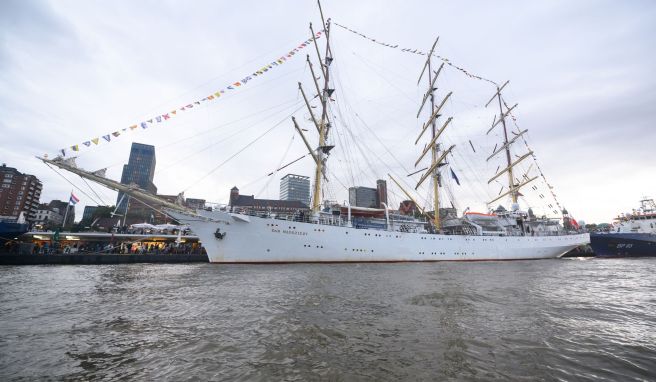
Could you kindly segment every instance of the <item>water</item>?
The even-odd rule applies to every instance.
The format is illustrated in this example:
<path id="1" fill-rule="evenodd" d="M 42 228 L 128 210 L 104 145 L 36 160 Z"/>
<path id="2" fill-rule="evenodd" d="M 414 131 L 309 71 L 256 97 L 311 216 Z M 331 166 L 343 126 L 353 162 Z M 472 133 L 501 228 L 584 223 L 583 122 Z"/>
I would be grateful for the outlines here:
<path id="1" fill-rule="evenodd" d="M 656 380 L 656 259 L 639 260 L 562 260 L 460 263 L 227 266 L 204 264 L 176 265 L 36 266 L 0 267 L 0 380 L 68 379 L 81 380 L 400 380 Z"/>

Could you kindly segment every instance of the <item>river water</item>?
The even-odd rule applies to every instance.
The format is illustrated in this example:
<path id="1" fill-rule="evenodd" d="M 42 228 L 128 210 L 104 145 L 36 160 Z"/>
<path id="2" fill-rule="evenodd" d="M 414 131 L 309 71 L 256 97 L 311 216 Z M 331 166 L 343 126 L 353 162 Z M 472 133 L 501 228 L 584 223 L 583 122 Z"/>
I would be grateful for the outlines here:
<path id="1" fill-rule="evenodd" d="M 0 267 L 0 380 L 232 380 L 376 380 L 656 380 L 656 259 L 632 260 L 568 259 L 506 262 L 440 263 L 231 266 L 204 264 L 171 265 L 45 266 Z"/>

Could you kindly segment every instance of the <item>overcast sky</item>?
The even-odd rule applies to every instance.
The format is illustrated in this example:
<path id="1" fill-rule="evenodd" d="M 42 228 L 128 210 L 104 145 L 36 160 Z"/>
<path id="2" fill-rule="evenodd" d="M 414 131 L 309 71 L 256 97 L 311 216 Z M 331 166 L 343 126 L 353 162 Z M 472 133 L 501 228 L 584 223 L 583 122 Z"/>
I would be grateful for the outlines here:
<path id="1" fill-rule="evenodd" d="M 559 201 L 577 218 L 590 222 L 608 222 L 618 213 L 632 210 L 643 195 L 656 197 L 656 164 L 653 147 L 656 143 L 656 3 L 652 1 L 385 1 L 326 1 L 322 3 L 327 17 L 380 41 L 426 51 L 439 34 L 438 53 L 471 72 L 499 82 L 511 81 L 504 96 L 510 104 L 519 103 L 515 115 L 520 129 L 529 129 L 529 144 Z M 37 176 L 44 184 L 41 200 L 66 199 L 73 185 L 34 158 L 122 129 L 196 101 L 258 70 L 309 38 L 308 23 L 321 24 L 315 1 L 18 1 L 0 1 L 0 162 Z M 300 80 L 309 94 L 313 86 L 304 57 L 314 51 L 307 48 L 287 62 L 231 92 L 148 129 L 125 132 L 111 141 L 81 148 L 77 164 L 91 170 L 108 167 L 108 176 L 118 180 L 132 142 L 154 144 L 157 151 L 156 184 L 161 194 L 184 194 L 218 202 L 227 202 L 230 187 L 236 185 L 246 194 L 277 199 L 279 178 L 288 172 L 312 176 L 312 162 L 307 158 L 272 176 L 265 175 L 306 152 L 288 117 L 303 105 L 296 85 Z M 324 197 L 340 201 L 346 198 L 345 188 L 352 185 L 373 186 L 390 171 L 404 178 L 419 154 L 413 144 L 422 120 L 415 117 L 423 90 L 415 85 L 424 57 L 378 45 L 333 25 L 335 100 L 332 107 L 336 120 L 332 141 L 338 146 L 330 160 L 332 179 Z M 497 135 L 484 136 L 495 111 L 482 108 L 494 90 L 488 83 L 468 78 L 447 66 L 438 84 L 441 99 L 448 90 L 455 93 L 448 107 L 455 120 L 446 141 L 457 143 L 459 152 L 450 161 L 465 185 L 452 191 L 469 199 L 494 173 L 496 165 L 478 165 L 472 152 L 466 150 L 465 132 L 483 132 L 471 140 L 488 154 Z M 115 202 L 116 194 L 95 185 L 92 192 L 79 178 L 63 174 L 85 192 L 79 191 L 78 220 L 84 205 Z M 478 201 L 461 201 L 458 206 L 484 211 L 486 198 L 498 193 L 497 185 L 483 192 Z M 315 140 L 307 111 L 301 109 L 295 115 Z M 543 181 L 535 195 L 549 191 Z M 401 192 L 393 190 L 392 200 L 397 203 Z"/>

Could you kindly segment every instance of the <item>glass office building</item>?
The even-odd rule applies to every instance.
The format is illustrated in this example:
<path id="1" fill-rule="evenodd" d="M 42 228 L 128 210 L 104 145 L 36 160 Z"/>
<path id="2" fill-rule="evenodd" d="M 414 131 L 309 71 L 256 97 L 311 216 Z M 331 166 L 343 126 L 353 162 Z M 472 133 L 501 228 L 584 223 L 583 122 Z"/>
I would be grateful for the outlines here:
<path id="1" fill-rule="evenodd" d="M 128 164 L 124 165 L 121 178 L 121 183 L 128 185 L 132 183 L 136 184 L 141 188 L 153 194 L 157 194 L 157 188 L 153 183 L 156 163 L 155 146 L 138 143 L 132 143 Z M 123 193 L 119 193 L 117 200 L 117 213 L 124 216 L 127 210 L 128 202 L 127 197 L 123 199 Z"/>
<path id="2" fill-rule="evenodd" d="M 290 201 L 299 201 L 308 206 L 310 205 L 310 177 L 292 174 L 288 174 L 282 178 L 280 182 L 280 199 Z"/>

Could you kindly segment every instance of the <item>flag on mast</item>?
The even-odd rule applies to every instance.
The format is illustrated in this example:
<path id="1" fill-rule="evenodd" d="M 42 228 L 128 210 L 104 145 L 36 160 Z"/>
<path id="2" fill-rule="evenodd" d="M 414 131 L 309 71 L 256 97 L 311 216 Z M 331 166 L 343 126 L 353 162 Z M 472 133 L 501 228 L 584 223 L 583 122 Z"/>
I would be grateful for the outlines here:
<path id="1" fill-rule="evenodd" d="M 69 205 L 74 205 L 78 202 L 80 201 L 79 198 L 74 195 L 72 191 L 69 200 Z"/>
<path id="2" fill-rule="evenodd" d="M 450 172 L 452 177 L 459 186 L 460 186 L 460 183 L 458 178 L 453 170 L 453 169 L 450 168 Z"/>

